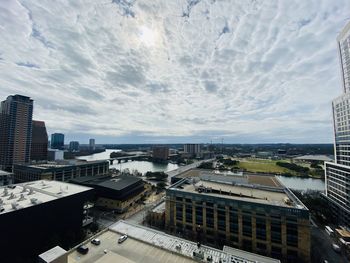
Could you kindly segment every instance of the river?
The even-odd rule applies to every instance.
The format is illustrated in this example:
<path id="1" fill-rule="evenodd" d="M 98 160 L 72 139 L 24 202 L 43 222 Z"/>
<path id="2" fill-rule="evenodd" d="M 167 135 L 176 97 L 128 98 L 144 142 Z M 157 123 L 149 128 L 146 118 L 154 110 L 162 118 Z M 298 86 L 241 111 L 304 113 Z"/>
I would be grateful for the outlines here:
<path id="1" fill-rule="evenodd" d="M 176 164 L 172 164 L 170 163 L 166 164 L 162 164 L 154 163 L 146 161 L 131 161 L 119 164 L 115 161 L 113 165 L 110 165 L 111 168 L 115 168 L 119 170 L 123 170 L 127 168 L 132 172 L 133 170 L 137 170 L 143 174 L 144 174 L 148 171 L 162 171 L 166 172 L 174 170 L 180 167 Z M 324 180 L 311 178 L 288 177 L 282 176 L 277 176 L 278 179 L 287 187 L 291 189 L 300 190 L 313 190 L 324 191 L 325 187 Z M 79 159 L 83 159 L 88 161 L 110 159 L 110 153 L 114 151 L 119 151 L 121 150 L 106 149 L 105 152 L 84 156 L 76 157 Z"/>
<path id="2" fill-rule="evenodd" d="M 162 171 L 166 172 L 174 170 L 180 167 L 176 164 L 168 163 L 169 164 L 164 164 L 154 163 L 146 161 L 133 161 L 118 163 L 116 160 L 113 165 L 110 165 L 110 168 L 115 168 L 119 170 L 129 169 L 131 171 L 136 170 L 141 173 L 144 174 L 149 171 L 155 172 L 156 171 Z M 105 149 L 107 150 L 104 152 L 94 154 L 86 156 L 81 156 L 76 158 L 79 159 L 83 159 L 88 161 L 99 160 L 109 159 L 110 157 L 110 153 L 120 151 L 122 150 L 109 149 Z M 139 152 L 131 152 L 136 154 Z"/>

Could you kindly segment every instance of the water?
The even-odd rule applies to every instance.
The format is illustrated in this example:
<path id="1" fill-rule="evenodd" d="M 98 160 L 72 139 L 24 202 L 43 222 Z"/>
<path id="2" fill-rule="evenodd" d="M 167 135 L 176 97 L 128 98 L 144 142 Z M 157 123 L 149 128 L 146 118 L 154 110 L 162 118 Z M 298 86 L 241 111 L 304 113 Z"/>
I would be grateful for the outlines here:
<path id="1" fill-rule="evenodd" d="M 278 179 L 287 187 L 291 189 L 300 190 L 309 190 L 307 189 L 313 190 L 324 191 L 325 189 L 325 185 L 324 180 L 320 179 L 309 178 L 289 177 L 281 176 L 277 176 Z"/>
<path id="2" fill-rule="evenodd" d="M 141 173 L 144 174 L 148 171 L 152 171 L 153 172 L 158 171 L 162 171 L 166 172 L 174 170 L 180 167 L 176 164 L 169 163 L 167 164 L 162 164 L 154 163 L 146 161 L 132 161 L 120 163 L 120 165 L 116 160 L 113 165 L 110 165 L 110 168 L 115 168 L 119 170 L 123 170 L 127 168 L 131 171 L 136 170 Z M 76 157 L 79 159 L 83 159 L 89 161 L 100 160 L 109 159 L 110 157 L 110 153 L 120 151 L 122 150 L 109 149 L 105 149 L 107 150 L 105 152 L 84 156 Z M 137 154 L 137 151 L 132 153 Z"/>
<path id="3" fill-rule="evenodd" d="M 174 170 L 180 167 L 176 164 L 159 164 L 146 161 L 130 161 L 128 162 L 119 164 L 115 161 L 113 165 L 110 165 L 111 168 L 115 168 L 119 170 L 123 170 L 127 168 L 132 172 L 135 169 L 144 174 L 148 171 L 163 171 L 165 172 Z M 310 189 L 313 190 L 324 191 L 325 187 L 325 183 L 322 179 L 306 178 L 293 177 L 277 176 L 278 179 L 287 187 L 292 189 L 301 190 L 306 190 Z M 101 153 L 94 154 L 86 156 L 76 157 L 79 159 L 89 160 L 87 161 L 110 159 L 110 153 L 114 151 L 119 151 L 121 150 L 106 149 L 106 151 Z"/>

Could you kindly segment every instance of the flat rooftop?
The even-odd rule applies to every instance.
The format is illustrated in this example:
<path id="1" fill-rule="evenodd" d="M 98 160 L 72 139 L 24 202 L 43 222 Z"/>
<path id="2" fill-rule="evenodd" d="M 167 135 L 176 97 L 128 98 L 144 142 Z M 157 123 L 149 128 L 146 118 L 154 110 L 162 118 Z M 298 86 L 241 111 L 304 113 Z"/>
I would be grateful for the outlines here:
<path id="1" fill-rule="evenodd" d="M 327 155 L 302 155 L 304 156 L 300 156 L 293 158 L 296 160 L 314 161 L 321 161 L 330 162 L 334 160 L 329 156 Z"/>
<path id="2" fill-rule="evenodd" d="M 6 171 L 0 170 L 0 176 L 9 176 L 14 174 Z"/>
<path id="3" fill-rule="evenodd" d="M 193 252 L 199 253 L 201 251 L 204 255 L 205 261 L 209 255 L 213 258 L 213 262 L 219 262 L 220 258 L 223 262 L 230 263 L 254 263 L 260 262 L 271 263 L 277 263 L 281 261 L 239 250 L 233 254 L 202 245 L 199 250 L 197 244 L 156 230 L 122 221 L 118 221 L 109 228 L 109 230 L 96 237 L 102 241 L 99 246 L 92 245 L 89 241 L 85 244 L 89 249 L 88 254 L 84 255 L 79 254 L 76 250 L 71 251 L 68 256 L 68 263 L 90 263 L 94 262 L 103 263 L 121 262 L 132 263 L 138 262 L 147 263 L 179 262 L 183 263 L 192 262 L 199 262 L 193 256 Z M 117 241 L 122 234 L 127 234 L 129 238 L 119 245 Z M 245 257 L 246 253 L 250 254 L 255 256 L 255 260 L 250 260 Z M 107 249 L 107 253 L 102 252 Z"/>
<path id="4" fill-rule="evenodd" d="M 303 209 L 307 209 L 290 191 L 281 187 L 281 185 L 275 177 L 262 176 L 256 178 L 252 177 L 254 181 L 259 181 L 260 184 L 252 184 L 248 182 L 252 180 L 247 180 L 248 183 L 245 183 L 233 181 L 224 181 L 219 178 L 209 177 L 204 177 L 188 179 L 184 179 L 181 181 L 170 186 L 169 190 L 206 195 L 230 199 L 270 205 L 274 205 L 282 207 Z M 276 186 L 271 187 L 260 181 L 259 180 L 270 182 L 276 182 Z"/>
<path id="5" fill-rule="evenodd" d="M 1 210 L 0 215 L 6 213 L 29 207 L 69 196 L 91 190 L 92 188 L 87 187 L 78 185 L 56 181 L 40 180 L 26 183 L 16 184 L 13 185 L 0 187 L 0 206 Z"/>
<path id="6" fill-rule="evenodd" d="M 25 167 L 37 169 L 44 170 L 59 168 L 77 166 L 82 165 L 86 165 L 98 163 L 109 162 L 105 160 L 88 161 L 75 159 L 74 160 L 70 160 L 54 161 L 45 163 L 29 164 L 22 164 L 24 165 L 18 164 L 14 166 L 21 167 Z"/>

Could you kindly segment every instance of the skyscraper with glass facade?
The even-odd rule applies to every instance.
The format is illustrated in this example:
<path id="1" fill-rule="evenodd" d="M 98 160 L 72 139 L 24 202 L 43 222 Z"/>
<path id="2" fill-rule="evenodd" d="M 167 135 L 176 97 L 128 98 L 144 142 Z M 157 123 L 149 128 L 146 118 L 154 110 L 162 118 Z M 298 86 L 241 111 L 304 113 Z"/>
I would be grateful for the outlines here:
<path id="1" fill-rule="evenodd" d="M 28 97 L 20 95 L 15 95 L 11 96 L 8 96 L 6 100 L 1 102 L 0 107 L 0 166 L 4 169 L 11 170 L 14 163 L 28 163 L 30 160 L 32 134 L 32 130 L 33 100 Z"/>
<path id="2" fill-rule="evenodd" d="M 340 224 L 350 227 L 350 21 L 340 33 L 337 38 L 340 62 L 341 74 L 343 89 L 343 94 L 335 99 L 332 101 L 335 141 L 335 163 L 326 163 L 326 197 L 329 201 Z"/>

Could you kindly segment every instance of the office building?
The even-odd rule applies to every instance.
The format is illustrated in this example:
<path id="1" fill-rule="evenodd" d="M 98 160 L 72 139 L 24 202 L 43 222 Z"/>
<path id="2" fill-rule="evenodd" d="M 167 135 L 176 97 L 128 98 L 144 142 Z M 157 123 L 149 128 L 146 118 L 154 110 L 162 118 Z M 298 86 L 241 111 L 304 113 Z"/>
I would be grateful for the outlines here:
<path id="1" fill-rule="evenodd" d="M 74 152 L 78 152 L 79 150 L 79 142 L 77 141 L 71 141 L 69 144 L 69 151 Z"/>
<path id="2" fill-rule="evenodd" d="M 64 152 L 63 150 L 53 149 L 48 149 L 47 156 L 47 160 L 50 161 L 57 161 L 64 160 Z"/>
<path id="3" fill-rule="evenodd" d="M 343 94 L 337 98 L 333 100 L 332 104 L 333 110 L 333 117 L 335 140 L 335 163 L 326 162 L 325 177 L 325 185 L 326 187 L 325 196 L 331 205 L 334 214 L 334 218 L 337 219 L 339 224 L 350 227 L 350 21 L 337 37 L 343 90 Z"/>
<path id="4" fill-rule="evenodd" d="M 48 137 L 46 129 L 45 122 L 41 121 L 37 121 L 33 120 L 32 125 L 32 133 L 31 154 L 31 160 L 38 161 L 47 160 L 47 156 L 48 152 L 47 153 L 48 147 Z"/>
<path id="5" fill-rule="evenodd" d="M 190 154 L 191 157 L 196 157 L 200 155 L 201 151 L 201 144 L 184 144 L 184 153 Z"/>
<path id="6" fill-rule="evenodd" d="M 13 173 L 15 182 L 25 182 L 45 179 L 50 180 L 64 181 L 65 182 L 78 177 L 103 175 L 107 175 L 109 172 L 109 162 L 104 160 L 98 161 L 90 161 L 90 162 L 79 160 L 68 160 L 64 161 L 51 162 L 36 164 L 18 165 L 14 165 Z"/>
<path id="7" fill-rule="evenodd" d="M 310 262 L 310 234 L 309 211 L 294 195 L 289 189 L 285 188 L 275 177 L 261 176 L 226 176 L 204 175 L 196 178 L 183 178 L 166 190 L 166 210 L 165 221 L 166 229 L 172 233 L 183 235 L 193 240 L 219 247 L 229 246 L 280 259 L 284 262 Z"/>
<path id="8" fill-rule="evenodd" d="M 6 262 L 17 263 L 36 262 L 37 255 L 56 245 L 62 246 L 66 249 L 76 244 L 80 237 L 80 233 L 84 216 L 84 204 L 92 198 L 93 189 L 82 186 L 53 181 L 37 181 L 29 183 L 19 184 L 0 188 L 0 231 L 1 235 L 0 244 L 1 249 L 0 262 Z"/>
<path id="9" fill-rule="evenodd" d="M 56 247 L 38 256 L 42 263 L 75 263 L 80 258 L 85 262 L 108 263 L 113 262 L 134 263 L 132 262 L 152 263 L 175 262 L 189 263 L 200 262 L 255 263 L 259 262 L 270 263 L 277 263 L 281 261 L 269 258 L 228 247 L 221 250 L 206 246 L 202 246 L 198 247 L 196 243 L 181 238 L 175 237 L 153 229 L 120 220 L 109 227 L 107 231 L 102 232 L 92 238 L 99 238 L 105 250 L 103 254 L 101 249 L 97 249 L 87 239 L 83 244 L 89 248 L 89 252 L 85 255 L 81 255 L 76 248 L 65 253 L 62 248 Z M 127 232 L 128 238 L 120 243 L 116 241 Z M 63 261 L 54 261 L 58 259 Z"/>
<path id="10" fill-rule="evenodd" d="M 127 211 L 131 207 L 132 207 L 143 199 L 143 198 L 151 193 L 151 185 L 147 183 L 140 178 L 133 176 L 121 176 L 115 177 L 107 176 L 103 176 L 91 176 L 74 178 L 69 182 L 94 188 L 96 193 L 95 200 L 95 206 L 100 207 L 106 209 L 110 209 L 115 211 L 119 213 L 123 213 Z"/>
<path id="11" fill-rule="evenodd" d="M 89 139 L 89 147 L 90 151 L 95 151 L 96 148 L 95 143 L 95 139 Z"/>
<path id="12" fill-rule="evenodd" d="M 51 135 L 51 148 L 53 149 L 57 149 L 62 150 L 64 147 L 64 134 L 60 133 L 55 133 Z"/>
<path id="13" fill-rule="evenodd" d="M 27 163 L 30 161 L 30 157 L 32 133 L 33 100 L 26 96 L 19 95 L 8 96 L 6 100 L 1 102 L 0 107 L 0 158 L 0 168 L 11 170 L 14 163 Z"/>
<path id="14" fill-rule="evenodd" d="M 169 155 L 169 147 L 165 146 L 153 146 L 152 149 L 152 158 L 157 161 L 166 161 L 168 159 Z"/>

